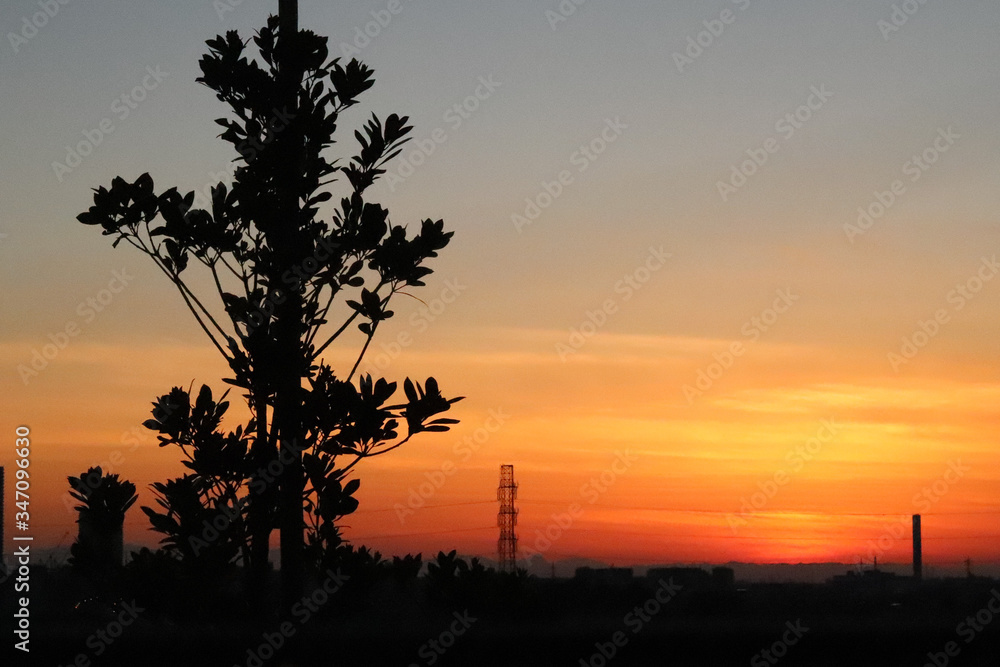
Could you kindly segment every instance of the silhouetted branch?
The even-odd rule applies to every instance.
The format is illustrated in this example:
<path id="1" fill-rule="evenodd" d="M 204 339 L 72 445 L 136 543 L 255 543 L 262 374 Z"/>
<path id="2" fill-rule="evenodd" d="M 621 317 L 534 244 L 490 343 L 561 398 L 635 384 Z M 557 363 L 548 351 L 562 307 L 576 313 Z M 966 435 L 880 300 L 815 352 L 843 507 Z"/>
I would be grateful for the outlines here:
<path id="1" fill-rule="evenodd" d="M 219 352 L 227 361 L 231 360 L 229 356 L 208 327 L 199 314 L 198 310 L 186 292 L 186 285 L 171 271 L 162 262 L 159 256 L 147 249 L 142 241 L 136 237 L 138 243 L 130 237 L 125 238 L 132 245 L 152 258 L 154 263 L 168 278 L 176 287 L 184 300 L 189 310 L 195 318 L 197 322 Z"/>

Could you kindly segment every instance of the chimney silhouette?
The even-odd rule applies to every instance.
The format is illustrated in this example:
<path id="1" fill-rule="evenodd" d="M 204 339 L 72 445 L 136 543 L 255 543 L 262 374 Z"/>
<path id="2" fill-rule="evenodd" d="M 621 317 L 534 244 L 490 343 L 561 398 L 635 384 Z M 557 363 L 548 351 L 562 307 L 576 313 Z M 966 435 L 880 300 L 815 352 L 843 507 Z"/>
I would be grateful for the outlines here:
<path id="1" fill-rule="evenodd" d="M 0 466 L 0 571 L 5 567 L 4 550 L 5 544 L 4 539 L 5 535 L 4 530 L 5 505 L 4 507 L 5 491 L 4 467 Z"/>
<path id="2" fill-rule="evenodd" d="M 921 532 L 921 515 L 915 513 L 912 517 L 913 562 L 913 574 L 914 580 L 918 582 L 922 580 L 922 555 Z"/>

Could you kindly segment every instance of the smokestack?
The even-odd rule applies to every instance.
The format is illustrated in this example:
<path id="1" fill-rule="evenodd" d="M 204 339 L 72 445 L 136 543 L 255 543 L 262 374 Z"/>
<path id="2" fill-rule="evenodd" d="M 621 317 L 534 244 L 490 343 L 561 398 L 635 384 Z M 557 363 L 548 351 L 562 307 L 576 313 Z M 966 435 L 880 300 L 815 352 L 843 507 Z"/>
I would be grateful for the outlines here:
<path id="1" fill-rule="evenodd" d="M 912 517 L 913 560 L 913 574 L 914 580 L 918 582 L 922 580 L 922 556 L 921 533 L 921 515 L 915 513 Z"/>
<path id="2" fill-rule="evenodd" d="M 0 574 L 2 574 L 5 565 L 4 554 L 4 549 L 5 545 L 4 538 L 4 511 L 5 487 L 4 468 L 0 465 Z"/>

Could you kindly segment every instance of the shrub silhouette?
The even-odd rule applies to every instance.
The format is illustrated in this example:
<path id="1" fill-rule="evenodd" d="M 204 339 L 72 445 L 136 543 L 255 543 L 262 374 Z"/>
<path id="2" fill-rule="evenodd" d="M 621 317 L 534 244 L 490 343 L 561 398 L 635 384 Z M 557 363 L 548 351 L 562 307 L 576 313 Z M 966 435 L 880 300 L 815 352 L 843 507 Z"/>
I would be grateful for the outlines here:
<path id="1" fill-rule="evenodd" d="M 176 536 L 191 537 L 200 516 L 191 502 L 195 494 L 205 510 L 218 511 L 220 499 L 241 509 L 245 546 L 237 551 L 262 585 L 269 566 L 269 536 L 276 526 L 280 528 L 284 603 L 296 601 L 306 572 L 306 543 L 314 566 L 342 544 L 336 522 L 356 508 L 357 480 L 347 479 L 359 461 L 400 447 L 418 433 L 444 431 L 457 420 L 438 416 L 460 398 L 445 399 L 433 377 L 422 384 L 404 380 L 405 402 L 391 403 L 398 384 L 366 375 L 355 377 L 379 325 L 394 315 L 388 306 L 393 296 L 422 285 L 432 270 L 424 265 L 451 241 L 441 220 L 423 220 L 415 231 L 390 223 L 388 211 L 364 195 L 409 137 L 408 119 L 391 113 L 383 122 L 373 115 L 354 135 L 360 150 L 343 164 L 326 156 L 341 117 L 374 83 L 372 70 L 355 60 L 330 59 L 326 38 L 297 27 L 297 3 L 281 2 L 281 17 L 271 17 L 252 40 L 256 55 L 234 30 L 208 41 L 209 53 L 201 59 L 202 82 L 230 107 L 231 115 L 216 121 L 224 130 L 220 137 L 235 148 L 237 166 L 231 185 L 216 184 L 205 208 L 195 208 L 195 192 L 181 194 L 175 187 L 158 191 L 148 172 L 131 181 L 118 177 L 95 191 L 93 206 L 77 218 L 145 254 L 168 279 L 233 374 L 224 381 L 242 390 L 251 418 L 235 431 L 221 432 L 219 418 L 226 408 L 204 386 L 195 401 L 179 387 L 160 399 L 148 427 L 160 433 L 162 443 L 182 446 L 199 480 L 158 489 L 164 510 L 155 527 L 171 536 L 169 546 L 187 555 Z M 320 355 L 353 325 L 366 337 L 351 370 L 338 376 Z M 195 291 L 197 269 L 216 295 L 213 301 Z M 344 188 L 339 207 L 319 212 L 334 196 L 332 183 Z"/>
<path id="2" fill-rule="evenodd" d="M 68 477 L 71 496 L 81 503 L 74 508 L 78 512 L 79 536 L 71 548 L 70 564 L 79 571 L 93 578 L 106 579 L 117 572 L 123 566 L 123 525 L 126 512 L 137 501 L 136 486 L 129 481 L 120 479 L 118 474 L 105 475 L 101 467 L 92 467 L 78 477 Z"/>

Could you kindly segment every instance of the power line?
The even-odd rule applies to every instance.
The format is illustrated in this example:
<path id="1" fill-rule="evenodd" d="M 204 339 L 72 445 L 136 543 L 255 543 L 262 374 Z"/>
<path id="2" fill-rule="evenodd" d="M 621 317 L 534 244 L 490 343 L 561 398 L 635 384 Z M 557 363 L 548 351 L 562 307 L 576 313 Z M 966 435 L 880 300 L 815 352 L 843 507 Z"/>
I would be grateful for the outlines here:
<path id="1" fill-rule="evenodd" d="M 878 538 L 864 537 L 820 536 L 772 536 L 732 535 L 686 534 L 663 533 L 662 538 L 667 539 L 743 540 L 766 541 L 827 541 L 833 543 L 847 541 L 867 541 Z M 486 527 L 469 528 L 399 534 L 370 535 L 361 537 L 349 537 L 353 540 L 422 536 L 426 536 L 493 529 L 496 526 L 484 526 Z M 617 530 L 612 528 L 581 528 L 576 525 L 567 529 L 564 533 L 597 533 L 617 535 L 639 535 L 648 537 L 655 534 L 656 530 L 644 531 Z M 1000 534 L 979 534 L 975 535 L 957 535 L 924 537 L 923 540 L 957 540 L 990 539 L 1000 540 Z"/>
<path id="2" fill-rule="evenodd" d="M 777 509 L 754 509 L 749 514 L 755 515 L 768 514 L 803 514 L 817 516 L 895 517 L 913 515 L 915 511 L 897 512 L 831 512 L 811 510 Z M 715 509 L 675 508 L 637 506 L 604 505 L 594 505 L 593 508 L 634 511 L 648 511 L 670 513 L 683 513 L 725 515 L 738 515 L 739 511 L 730 511 Z M 937 512 L 919 512 L 923 516 L 953 516 L 976 515 L 1000 515 L 1000 509 L 992 510 Z M 552 505 L 567 506 L 566 501 L 554 501 L 520 500 L 525 504 Z"/>
<path id="3" fill-rule="evenodd" d="M 492 525 L 483 527 L 454 529 L 440 531 L 420 532 L 401 534 L 370 535 L 357 537 L 349 535 L 349 539 L 359 541 L 359 540 L 378 539 L 404 537 L 415 537 L 436 535 L 487 530 L 493 530 L 497 527 Z"/>
<path id="4" fill-rule="evenodd" d="M 845 541 L 868 541 L 878 538 L 864 537 L 818 536 L 773 536 L 769 537 L 742 535 L 681 534 L 665 533 L 661 536 L 665 539 L 693 539 L 716 540 L 721 539 L 767 541 L 825 541 L 833 543 Z M 630 531 L 612 530 L 597 528 L 580 528 L 573 526 L 565 532 L 606 533 L 610 532 L 615 535 L 634 535 L 651 536 L 650 531 Z M 1000 534 L 985 534 L 983 535 L 964 535 L 924 537 L 923 540 L 993 539 L 1000 539 Z"/>
<path id="5" fill-rule="evenodd" d="M 492 504 L 496 501 L 469 501 L 467 502 L 461 502 L 436 505 L 425 505 L 418 507 L 412 507 L 408 505 L 404 506 L 400 505 L 401 508 L 415 510 L 432 509 L 474 505 Z M 367 513 L 388 512 L 399 511 L 397 506 L 392 508 L 357 509 L 354 513 Z"/>

